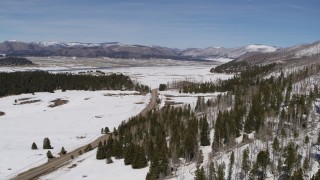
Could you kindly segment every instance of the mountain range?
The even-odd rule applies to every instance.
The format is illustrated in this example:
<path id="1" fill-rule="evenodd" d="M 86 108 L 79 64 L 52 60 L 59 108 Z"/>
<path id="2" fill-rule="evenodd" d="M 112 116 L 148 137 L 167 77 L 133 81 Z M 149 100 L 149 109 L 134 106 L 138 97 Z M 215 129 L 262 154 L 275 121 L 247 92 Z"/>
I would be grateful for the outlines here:
<path id="1" fill-rule="evenodd" d="M 286 48 L 280 48 L 272 46 L 262 45 L 257 44 L 236 48 L 213 47 L 203 48 L 205 49 L 197 48 L 180 49 L 157 46 L 131 45 L 124 44 L 117 42 L 95 43 L 65 42 L 22 42 L 11 40 L 0 43 L 0 54 L 8 56 L 41 56 L 45 57 L 50 56 L 89 57 L 129 58 L 159 58 L 179 60 L 210 60 L 218 58 L 223 58 L 234 59 L 238 61 L 253 61 L 260 60 L 277 61 L 290 58 L 297 58 L 305 56 L 313 56 L 320 53 L 320 41 L 310 44 L 304 44 Z"/>

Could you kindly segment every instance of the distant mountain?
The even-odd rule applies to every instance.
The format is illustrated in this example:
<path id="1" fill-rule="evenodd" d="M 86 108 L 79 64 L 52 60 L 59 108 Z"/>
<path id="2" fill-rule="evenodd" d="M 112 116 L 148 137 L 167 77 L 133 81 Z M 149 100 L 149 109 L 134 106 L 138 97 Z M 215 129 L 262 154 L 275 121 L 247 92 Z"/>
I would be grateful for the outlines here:
<path id="1" fill-rule="evenodd" d="M 310 44 L 304 44 L 276 50 L 267 48 L 264 49 L 265 52 L 259 53 L 247 53 L 238 57 L 232 61 L 226 63 L 214 68 L 210 71 L 219 72 L 236 72 L 246 68 L 246 67 L 254 65 L 264 65 L 274 63 L 282 64 L 282 67 L 298 67 L 306 65 L 320 62 L 320 41 Z"/>
<path id="2" fill-rule="evenodd" d="M 8 56 L 66 56 L 70 57 L 74 56 L 79 57 L 99 57 L 122 58 L 154 58 L 177 59 L 188 60 L 195 59 L 192 57 L 183 57 L 179 54 L 179 50 L 164 47 L 156 46 L 130 45 L 122 44 L 118 42 L 102 43 L 86 43 L 72 42 L 68 43 L 58 42 L 32 42 L 30 43 L 14 41 L 6 41 L 0 44 L 0 54 L 4 54 Z"/>
<path id="3" fill-rule="evenodd" d="M 45 56 L 90 57 L 99 57 L 122 58 L 158 58 L 180 60 L 213 60 L 225 62 L 234 59 L 237 61 L 245 61 L 249 62 L 258 61 L 277 61 L 282 59 L 295 58 L 319 54 L 320 45 L 319 41 L 312 44 L 299 45 L 283 49 L 271 46 L 255 44 L 237 48 L 211 47 L 202 49 L 198 48 L 191 48 L 182 50 L 178 49 L 156 46 L 132 45 L 123 44 L 118 42 L 92 43 L 70 42 L 21 42 L 13 40 L 0 43 L 0 56 Z"/>
<path id="4" fill-rule="evenodd" d="M 248 56 L 237 57 L 236 61 L 241 61 L 258 63 L 262 63 L 279 62 L 288 63 L 294 61 L 298 61 L 302 59 L 315 60 L 320 60 L 318 57 L 320 56 L 320 41 L 318 41 L 311 44 L 296 45 L 296 46 L 291 47 L 282 49 L 272 52 L 265 53 L 259 54 L 255 54 Z"/>
<path id="5" fill-rule="evenodd" d="M 189 56 L 207 59 L 208 58 L 220 58 L 218 57 L 229 58 L 234 59 L 247 54 L 259 53 L 274 52 L 280 49 L 275 47 L 264 45 L 248 45 L 248 46 L 237 48 L 231 48 L 215 47 L 211 47 L 203 49 L 192 48 L 181 51 L 181 55 L 185 56 Z"/>

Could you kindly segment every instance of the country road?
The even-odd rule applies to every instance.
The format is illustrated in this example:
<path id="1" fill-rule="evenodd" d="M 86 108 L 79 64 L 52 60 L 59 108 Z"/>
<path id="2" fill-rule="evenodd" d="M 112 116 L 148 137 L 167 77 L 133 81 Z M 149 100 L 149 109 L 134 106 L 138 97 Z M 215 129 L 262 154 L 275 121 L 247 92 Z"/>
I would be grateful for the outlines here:
<path id="1" fill-rule="evenodd" d="M 90 144 L 92 148 L 96 148 L 101 140 L 102 141 L 103 141 L 108 139 L 109 135 L 105 134 L 96 139 L 92 142 L 76 149 L 62 156 L 52 159 L 48 162 L 44 164 L 19 174 L 11 179 L 16 180 L 25 180 L 36 179 L 43 175 L 50 173 L 65 165 L 70 161 L 72 156 L 75 158 L 75 157 L 79 156 L 79 152 L 81 149 L 83 153 L 85 148 Z M 156 107 L 156 104 L 158 91 L 157 89 L 153 89 L 151 93 L 151 98 L 149 104 L 142 110 L 140 114 L 144 116 L 146 113 Z"/>

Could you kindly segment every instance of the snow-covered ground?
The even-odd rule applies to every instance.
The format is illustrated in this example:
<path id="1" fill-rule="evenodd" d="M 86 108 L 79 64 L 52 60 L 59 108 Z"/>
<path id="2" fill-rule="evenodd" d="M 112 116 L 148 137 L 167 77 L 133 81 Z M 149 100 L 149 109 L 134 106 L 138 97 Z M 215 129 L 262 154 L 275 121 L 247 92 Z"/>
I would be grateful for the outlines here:
<path id="1" fill-rule="evenodd" d="M 75 159 L 67 166 L 62 168 L 57 171 L 45 176 L 44 176 L 39 179 L 46 180 L 77 180 L 81 179 L 90 180 L 111 179 L 109 180 L 135 180 L 133 179 L 140 180 L 145 179 L 147 173 L 150 167 L 148 167 L 141 169 L 131 169 L 131 165 L 125 166 L 124 163 L 124 159 L 117 160 L 113 158 L 113 164 L 106 164 L 106 160 L 96 160 L 96 149 Z M 68 168 L 73 164 L 77 166 L 73 168 Z"/>
<path id="2" fill-rule="evenodd" d="M 234 59 L 226 58 L 206 58 L 206 60 L 219 61 L 217 62 L 226 63 L 231 61 Z"/>
<path id="3" fill-rule="evenodd" d="M 0 179 L 5 179 L 11 177 L 16 174 L 43 163 L 47 161 L 46 154 L 47 150 L 41 150 L 43 139 L 47 136 L 51 141 L 53 148 L 52 152 L 57 155 L 63 145 L 68 152 L 86 143 L 99 136 L 101 128 L 107 126 L 111 129 L 122 121 L 138 113 L 145 107 L 149 100 L 150 96 L 134 95 L 125 95 L 103 96 L 108 92 L 102 91 L 91 92 L 81 91 L 74 91 L 60 92 L 52 93 L 35 93 L 35 95 L 27 94 L 0 98 L 0 111 L 5 112 L 5 116 L 0 116 Z M 55 73 L 62 72 L 70 72 L 77 73 L 81 71 L 98 70 L 105 72 L 122 73 L 129 76 L 136 81 L 154 88 L 158 88 L 161 83 L 166 84 L 170 82 L 185 80 L 203 82 L 228 79 L 234 75 L 216 74 L 210 73 L 210 69 L 216 65 L 191 62 L 164 60 L 154 60 L 140 61 L 130 60 L 129 65 L 122 64 L 119 67 L 118 63 L 122 63 L 121 60 L 110 60 L 108 65 L 99 62 L 93 65 L 77 59 L 78 64 L 74 64 L 60 65 L 67 60 L 60 59 L 50 61 L 51 65 L 47 66 L 28 67 L 18 68 L 10 67 L 0 68 L 0 71 L 8 71 L 47 70 Z M 96 150 L 75 159 L 72 163 L 78 166 L 69 171 L 69 165 L 56 172 L 45 177 L 45 179 L 80 179 L 84 177 L 91 179 L 99 179 L 103 178 L 110 179 L 145 179 L 148 168 L 140 170 L 134 170 L 129 166 L 123 166 L 123 160 L 115 160 L 114 164 L 108 165 L 103 161 L 96 161 L 95 156 Z M 197 98 L 200 94 L 180 94 L 176 92 L 165 91 L 167 92 L 160 92 L 160 97 L 165 98 L 165 94 L 175 101 L 187 104 L 195 105 Z M 58 98 L 69 100 L 69 103 L 55 108 L 49 108 L 50 101 Z M 33 98 L 31 100 L 40 100 L 42 101 L 30 104 L 18 105 L 13 105 L 15 101 L 22 98 Z M 38 146 L 39 150 L 31 151 L 31 145 L 34 141 Z M 215 97 L 218 94 L 203 94 L 206 99 Z M 117 91 L 110 93 L 113 94 L 125 93 Z M 137 66 L 130 63 L 137 63 Z M 146 66 L 145 63 L 151 63 Z"/>
<path id="4" fill-rule="evenodd" d="M 159 106 L 163 107 L 164 106 L 166 102 L 172 102 L 172 105 L 176 104 L 177 105 L 185 105 L 190 104 L 191 107 L 194 108 L 196 104 L 198 97 L 204 97 L 205 101 L 205 102 L 209 99 L 215 98 L 222 93 L 218 92 L 212 93 L 200 93 L 196 94 L 180 93 L 177 91 L 159 91 L 160 98 L 161 100 L 161 105 Z"/>
<path id="5" fill-rule="evenodd" d="M 160 67 L 136 67 L 120 68 L 101 70 L 107 72 L 119 72 L 129 76 L 133 79 L 141 83 L 152 87 L 153 88 L 158 88 L 160 83 L 166 84 L 170 82 L 185 80 L 193 81 L 202 82 L 214 81 L 218 79 L 224 80 L 234 76 L 232 75 L 222 74 L 210 73 L 210 69 L 214 66 L 164 66 Z"/>
<path id="6" fill-rule="evenodd" d="M 5 112 L 5 116 L 0 116 L 0 179 L 6 179 L 12 175 L 43 163 L 47 161 L 46 154 L 47 150 L 42 150 L 42 144 L 45 137 L 49 138 L 54 149 L 52 151 L 54 155 L 57 155 L 63 145 L 67 151 L 74 149 L 91 141 L 99 136 L 102 128 L 108 126 L 111 130 L 116 127 L 124 120 L 139 113 L 146 105 L 150 99 L 150 95 L 134 95 L 138 92 L 114 91 L 70 91 L 64 92 L 58 91 L 54 93 L 45 93 L 25 94 L 0 98 L 0 111 Z M 58 98 L 68 100 L 68 103 L 54 108 L 47 107 L 53 103 L 49 102 Z M 14 105 L 25 101 L 39 100 L 41 101 L 29 104 Z M 34 141 L 40 150 L 31 150 L 31 145 Z"/>
<path id="7" fill-rule="evenodd" d="M 222 74 L 210 73 L 210 69 L 216 66 L 215 62 L 206 62 L 184 61 L 167 60 L 163 59 L 149 59 L 151 60 L 132 59 L 126 60 L 122 59 L 86 58 L 81 58 L 74 60 L 70 57 L 50 58 L 43 59 L 33 57 L 35 58 L 28 58 L 38 65 L 37 66 L 15 67 L 0 67 L 0 72 L 26 71 L 39 70 L 49 71 L 54 73 L 67 72 L 77 73 L 87 71 L 94 71 L 98 70 L 111 73 L 122 73 L 141 83 L 155 88 L 159 87 L 160 83 L 166 84 L 169 82 L 185 80 L 202 82 L 213 81 L 219 79 L 224 80 L 234 76 L 229 74 Z M 220 60 L 225 62 L 231 60 L 220 58 Z"/>

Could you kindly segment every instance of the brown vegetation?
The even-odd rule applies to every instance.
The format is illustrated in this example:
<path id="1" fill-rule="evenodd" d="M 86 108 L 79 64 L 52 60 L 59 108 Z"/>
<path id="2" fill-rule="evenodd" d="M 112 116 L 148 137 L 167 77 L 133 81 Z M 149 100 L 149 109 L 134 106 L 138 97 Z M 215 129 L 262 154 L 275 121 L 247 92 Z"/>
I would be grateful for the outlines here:
<path id="1" fill-rule="evenodd" d="M 51 107 L 51 108 L 63 105 L 68 103 L 70 101 L 66 100 L 64 100 L 59 98 L 57 99 L 56 99 L 52 101 L 49 101 L 54 104 L 51 104 L 47 107 Z"/>
<path id="2" fill-rule="evenodd" d="M 4 112 L 0 111 L 0 116 L 4 116 L 6 114 Z"/>

